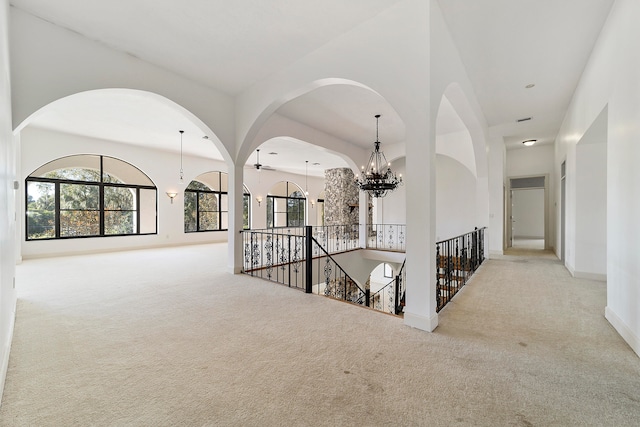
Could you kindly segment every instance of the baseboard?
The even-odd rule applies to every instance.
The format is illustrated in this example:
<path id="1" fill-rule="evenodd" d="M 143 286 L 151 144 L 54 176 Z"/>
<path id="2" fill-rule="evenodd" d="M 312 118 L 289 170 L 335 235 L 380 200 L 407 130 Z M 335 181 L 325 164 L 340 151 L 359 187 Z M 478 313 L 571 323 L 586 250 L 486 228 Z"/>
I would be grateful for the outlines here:
<path id="1" fill-rule="evenodd" d="M 428 332 L 432 332 L 438 325 L 438 314 L 436 313 L 433 317 L 429 318 L 420 315 L 414 314 L 407 312 L 405 307 L 404 318 L 404 324 L 411 327 L 423 330 Z"/>
<path id="2" fill-rule="evenodd" d="M 573 272 L 572 273 L 573 277 L 581 279 L 585 279 L 590 280 L 607 282 L 607 275 L 605 274 L 593 273 L 575 271 Z"/>
<path id="3" fill-rule="evenodd" d="M 567 262 L 565 262 L 565 266 L 569 272 L 572 277 L 575 277 L 575 271 L 574 267 Z"/>
<path id="4" fill-rule="evenodd" d="M 502 250 L 490 250 L 489 253 L 489 258 L 491 258 L 493 256 L 500 256 L 504 255 L 504 251 Z"/>
<path id="5" fill-rule="evenodd" d="M 235 267 L 233 266 L 229 266 L 228 265 L 227 270 L 230 274 L 241 274 L 242 272 L 242 266 Z"/>
<path id="6" fill-rule="evenodd" d="M 5 382 L 8 369 L 10 353 L 15 323 L 15 305 L 14 307 L 13 314 L 11 317 L 11 322 L 9 328 L 7 340 L 3 345 L 2 351 L 3 351 L 2 361 L 2 365 L 0 367 L 0 405 L 1 407 Z"/>
<path id="7" fill-rule="evenodd" d="M 599 281 L 607 282 L 607 278 L 606 274 L 592 273 L 586 272 L 576 271 L 574 267 L 567 262 L 566 261 L 565 266 L 573 278 L 592 280 Z"/>
<path id="8" fill-rule="evenodd" d="M 640 356 L 640 339 L 608 306 L 605 309 L 605 317 L 614 328 L 627 343 L 638 356 Z"/>

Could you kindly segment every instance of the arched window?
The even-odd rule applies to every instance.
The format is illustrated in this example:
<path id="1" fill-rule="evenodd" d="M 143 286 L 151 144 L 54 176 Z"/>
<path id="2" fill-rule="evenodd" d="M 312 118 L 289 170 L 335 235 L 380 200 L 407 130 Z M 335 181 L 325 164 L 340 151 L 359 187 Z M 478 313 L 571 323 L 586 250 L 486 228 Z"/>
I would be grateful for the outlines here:
<path id="1" fill-rule="evenodd" d="M 58 159 L 43 165 L 26 178 L 26 240 L 34 240 L 152 234 L 157 234 L 157 189 L 148 176 L 131 164 L 115 158 L 98 155 L 75 155 Z"/>
<path id="2" fill-rule="evenodd" d="M 305 207 L 306 199 L 302 190 L 296 184 L 286 181 L 277 184 L 272 188 L 267 196 L 267 228 L 287 227 L 305 226 Z"/>
<path id="3" fill-rule="evenodd" d="M 251 220 L 251 196 L 249 191 L 245 184 L 243 187 L 243 229 L 247 230 L 251 228 L 250 226 Z"/>
<path id="4" fill-rule="evenodd" d="M 184 198 L 184 232 L 224 231 L 228 229 L 228 175 L 223 172 L 214 171 L 201 174 L 186 187 Z M 250 196 L 246 186 L 243 186 L 243 228 L 248 230 L 250 222 Z"/>

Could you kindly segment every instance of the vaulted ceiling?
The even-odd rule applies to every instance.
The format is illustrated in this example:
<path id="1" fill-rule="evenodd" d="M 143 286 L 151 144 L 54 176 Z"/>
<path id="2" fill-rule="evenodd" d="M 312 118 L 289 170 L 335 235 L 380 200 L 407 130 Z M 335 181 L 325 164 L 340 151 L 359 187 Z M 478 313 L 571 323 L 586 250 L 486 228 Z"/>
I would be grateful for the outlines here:
<path id="1" fill-rule="evenodd" d="M 402 0 L 326 0 L 322 1 L 258 0 L 191 0 L 180 2 L 173 0 L 122 0 L 100 1 L 74 0 L 12 0 L 11 5 L 35 16 L 208 86 L 233 95 L 289 65 L 355 26 L 368 20 Z M 553 142 L 578 81 L 614 0 L 438 0 L 439 4 L 472 84 L 491 132 L 504 138 L 508 148 L 520 147 L 523 139 L 538 139 L 541 144 Z M 362 105 L 374 106 L 388 121 L 384 123 L 391 139 L 403 137 L 403 128 L 385 100 L 370 92 L 347 88 L 327 89 L 312 92 L 283 106 L 277 113 L 363 146 L 373 141 L 375 125 L 374 118 L 360 114 Z M 104 102 L 94 116 L 86 112 L 88 105 L 61 105 L 32 124 L 82 134 L 101 127 L 101 138 L 144 144 L 151 134 L 166 142 L 166 149 L 175 150 L 176 130 L 161 126 L 170 119 L 161 106 L 146 105 L 143 109 L 131 108 L 124 123 L 120 113 L 103 111 L 118 103 Z M 219 158 L 208 145 L 197 143 L 200 136 L 194 129 L 193 153 Z M 79 126 L 77 121 L 68 120 L 72 110 L 81 115 L 87 126 Z M 312 159 L 314 146 L 301 146 L 303 156 Z M 270 151 L 278 151 L 277 141 L 271 141 Z M 285 169 L 273 156 L 274 167 Z M 521 123 L 516 120 L 528 117 L 532 119 Z M 283 140 L 283 150 L 290 144 Z"/>

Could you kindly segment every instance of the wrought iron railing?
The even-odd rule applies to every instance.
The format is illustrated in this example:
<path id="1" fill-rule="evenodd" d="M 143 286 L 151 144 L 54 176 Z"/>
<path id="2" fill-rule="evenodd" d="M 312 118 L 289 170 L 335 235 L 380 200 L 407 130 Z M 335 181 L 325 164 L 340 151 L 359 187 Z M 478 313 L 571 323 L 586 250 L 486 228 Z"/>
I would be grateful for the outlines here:
<path id="1" fill-rule="evenodd" d="M 358 249 L 360 248 L 359 239 L 359 224 L 351 225 L 314 226 L 312 229 L 312 234 L 319 244 L 324 248 L 327 253 L 331 254 Z M 320 253 L 318 246 L 314 246 L 314 255 L 319 255 Z"/>
<path id="2" fill-rule="evenodd" d="M 484 260 L 484 234 L 486 227 L 446 240 L 436 243 L 436 289 L 437 311 L 441 310 L 466 283 L 471 276 L 481 264 Z"/>
<path id="3" fill-rule="evenodd" d="M 353 279 L 346 272 L 324 248 L 320 244 L 316 239 L 312 237 L 313 245 L 322 255 L 314 258 L 311 262 L 311 270 L 315 272 L 312 284 L 312 293 L 326 296 L 350 302 L 355 304 L 369 306 L 369 291 L 364 289 Z"/>
<path id="4" fill-rule="evenodd" d="M 367 248 L 372 249 L 404 252 L 406 249 L 406 225 L 402 224 L 369 224 L 367 227 L 367 237 L 366 244 Z"/>
<path id="5" fill-rule="evenodd" d="M 286 229 L 253 230 L 242 232 L 244 249 L 243 272 L 250 275 L 277 282 L 294 288 L 305 289 L 306 267 L 306 237 L 304 228 L 292 228 Z"/>
<path id="6" fill-rule="evenodd" d="M 244 250 L 243 273 L 303 290 L 308 293 L 315 293 L 384 311 L 396 315 L 402 313 L 404 304 L 404 286 L 405 282 L 404 263 L 395 279 L 371 297 L 369 289 L 361 285 L 348 274 L 332 255 L 342 252 L 358 248 L 358 226 L 316 227 L 309 226 L 304 228 L 282 228 L 262 230 L 250 230 L 242 231 Z"/>
<path id="7" fill-rule="evenodd" d="M 406 260 L 404 261 L 398 274 L 388 283 L 380 289 L 372 294 L 371 293 L 369 307 L 392 314 L 398 315 L 402 314 L 404 309 L 405 287 L 404 288 L 406 275 L 404 267 Z"/>

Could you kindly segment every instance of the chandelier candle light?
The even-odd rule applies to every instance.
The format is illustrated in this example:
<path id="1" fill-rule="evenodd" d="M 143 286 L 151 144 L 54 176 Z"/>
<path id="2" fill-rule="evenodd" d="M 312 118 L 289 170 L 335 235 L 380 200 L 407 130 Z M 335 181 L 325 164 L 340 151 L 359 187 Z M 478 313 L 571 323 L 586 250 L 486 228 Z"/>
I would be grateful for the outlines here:
<path id="1" fill-rule="evenodd" d="M 374 150 L 370 157 L 367 170 L 363 165 L 361 176 L 356 175 L 355 182 L 361 191 L 366 191 L 370 197 L 376 198 L 383 197 L 389 192 L 394 190 L 403 183 L 401 175 L 397 176 L 391 170 L 390 165 L 380 148 L 380 143 L 378 135 L 378 122 L 381 115 L 375 115 L 376 121 L 376 140 L 374 143 Z"/>

